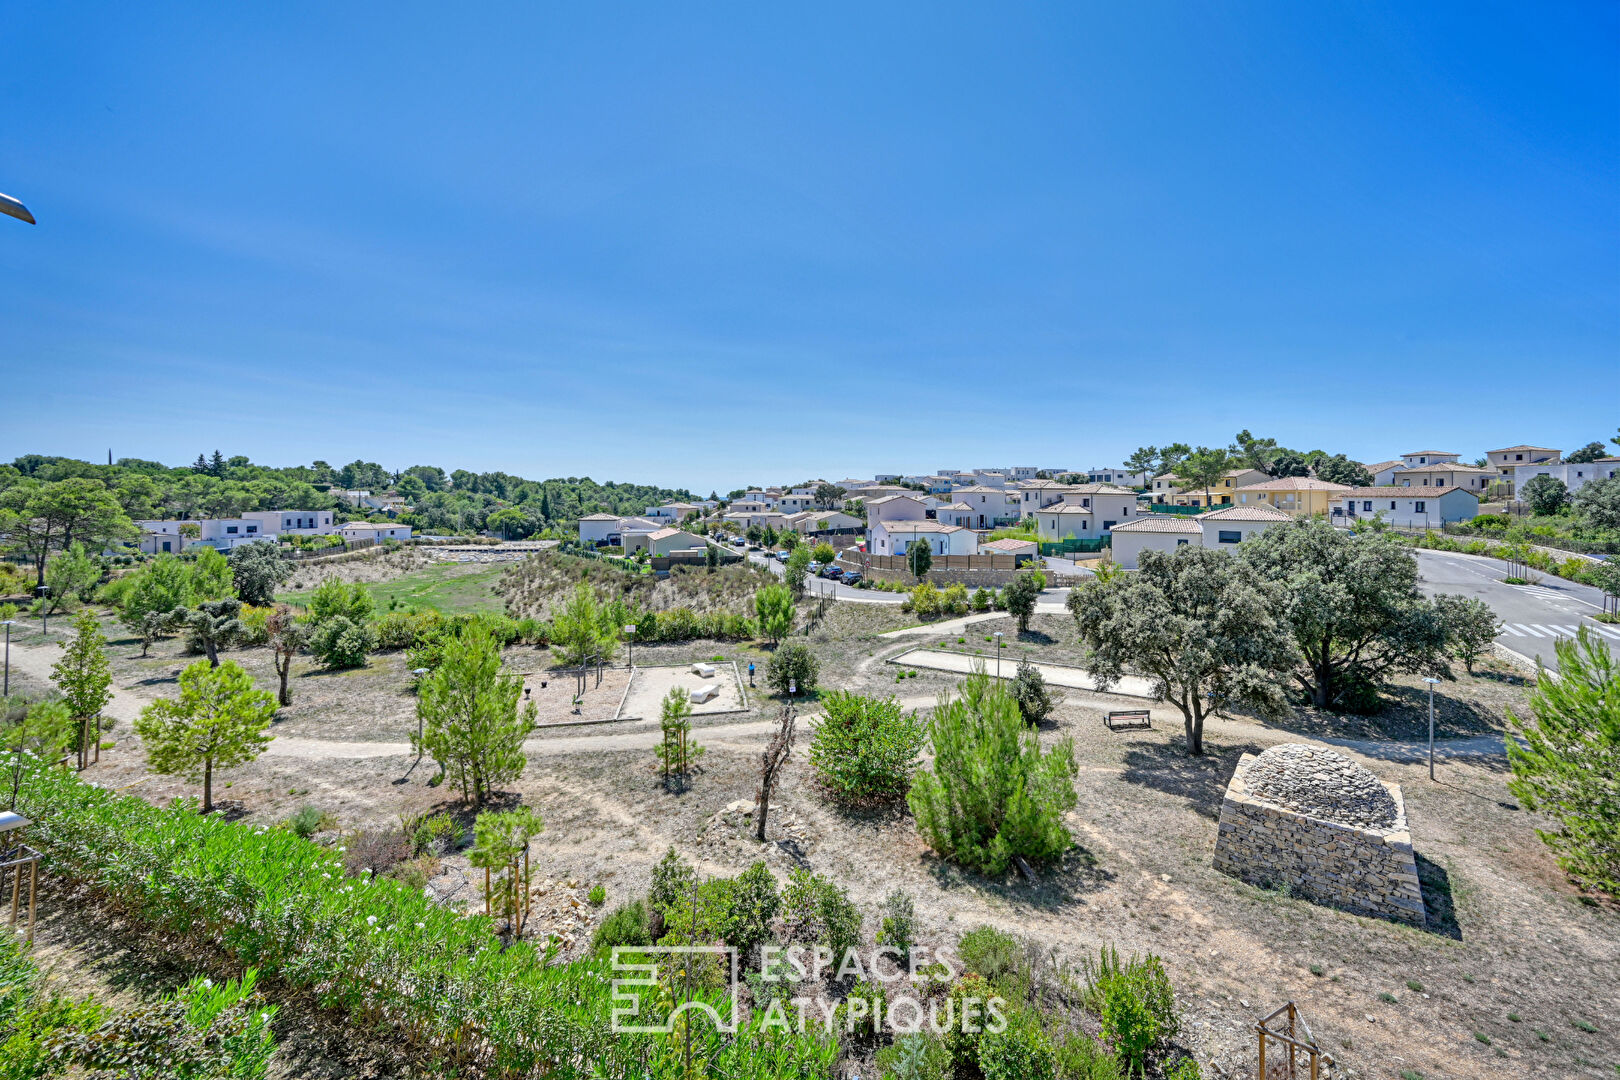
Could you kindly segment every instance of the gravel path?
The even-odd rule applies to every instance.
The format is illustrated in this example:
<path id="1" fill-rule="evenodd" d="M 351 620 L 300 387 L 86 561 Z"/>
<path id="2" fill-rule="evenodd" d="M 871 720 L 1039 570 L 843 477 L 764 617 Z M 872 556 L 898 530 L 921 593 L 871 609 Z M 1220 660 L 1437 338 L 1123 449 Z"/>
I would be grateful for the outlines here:
<path id="1" fill-rule="evenodd" d="M 966 674 L 971 672 L 975 664 L 982 663 L 993 673 L 996 661 L 989 658 L 929 649 L 915 649 L 888 659 L 888 663 L 912 667 Z M 1081 668 L 1038 662 L 1032 662 L 1048 683 L 1060 687 L 1098 692 L 1097 681 Z M 1139 677 L 1124 676 L 1107 692 L 1124 696 L 1152 698 L 1152 682 Z M 1018 660 L 1010 655 L 1002 659 L 1004 677 L 1009 678 L 1016 672 Z"/>

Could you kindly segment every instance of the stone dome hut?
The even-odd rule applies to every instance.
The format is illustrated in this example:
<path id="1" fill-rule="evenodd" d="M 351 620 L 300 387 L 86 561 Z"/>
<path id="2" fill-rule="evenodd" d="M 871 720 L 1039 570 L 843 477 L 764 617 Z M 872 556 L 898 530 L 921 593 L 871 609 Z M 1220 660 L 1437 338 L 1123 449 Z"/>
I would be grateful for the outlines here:
<path id="1" fill-rule="evenodd" d="M 1235 771 L 1223 801 L 1214 861 L 1215 869 L 1264 888 L 1285 884 L 1306 898 L 1359 913 L 1423 925 L 1425 914 L 1400 787 L 1382 782 L 1372 772 L 1331 749 L 1301 744 L 1282 744 L 1257 755 L 1245 754 Z"/>

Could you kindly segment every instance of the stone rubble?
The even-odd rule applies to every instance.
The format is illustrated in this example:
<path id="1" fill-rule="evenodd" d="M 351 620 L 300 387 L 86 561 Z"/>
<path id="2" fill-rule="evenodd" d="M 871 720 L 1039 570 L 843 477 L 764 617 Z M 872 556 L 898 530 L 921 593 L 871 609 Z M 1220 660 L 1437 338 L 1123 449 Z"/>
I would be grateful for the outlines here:
<path id="1" fill-rule="evenodd" d="M 1396 826 L 1397 806 L 1383 783 L 1370 771 L 1333 750 L 1300 744 L 1283 744 L 1263 751 L 1247 770 L 1247 785 L 1250 796 L 1309 817 L 1385 832 Z"/>

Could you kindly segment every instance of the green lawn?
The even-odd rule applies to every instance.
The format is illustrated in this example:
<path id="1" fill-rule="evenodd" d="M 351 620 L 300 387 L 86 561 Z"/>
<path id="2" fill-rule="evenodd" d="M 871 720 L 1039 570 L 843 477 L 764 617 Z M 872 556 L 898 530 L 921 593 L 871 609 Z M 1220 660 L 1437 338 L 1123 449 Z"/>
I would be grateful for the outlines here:
<path id="1" fill-rule="evenodd" d="M 391 601 L 400 610 L 432 608 L 446 614 L 480 611 L 503 612 L 504 604 L 494 587 L 505 567 L 501 565 L 445 563 L 410 573 L 386 582 L 366 584 L 379 614 L 390 610 Z M 308 605 L 308 591 L 278 594 L 277 600 L 301 607 Z"/>

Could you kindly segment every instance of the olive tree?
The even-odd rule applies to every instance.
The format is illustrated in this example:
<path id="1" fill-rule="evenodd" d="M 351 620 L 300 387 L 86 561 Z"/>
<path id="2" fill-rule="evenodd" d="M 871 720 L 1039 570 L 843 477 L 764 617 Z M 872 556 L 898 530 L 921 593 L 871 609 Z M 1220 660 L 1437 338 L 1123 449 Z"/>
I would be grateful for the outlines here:
<path id="1" fill-rule="evenodd" d="M 228 558 L 236 594 L 245 603 L 257 606 L 270 605 L 276 589 L 292 575 L 293 563 L 280 544 L 271 540 L 259 540 L 233 549 Z"/>
<path id="2" fill-rule="evenodd" d="M 1536 475 L 1528 480 L 1519 491 L 1519 498 L 1531 508 L 1536 515 L 1556 515 L 1568 505 L 1570 497 L 1567 487 L 1563 481 L 1548 475 Z"/>
<path id="3" fill-rule="evenodd" d="M 1203 722 L 1218 704 L 1243 705 L 1270 716 L 1286 710 L 1285 684 L 1296 654 L 1287 623 L 1277 614 L 1283 605 L 1283 590 L 1225 551 L 1188 546 L 1169 552 L 1143 551 L 1138 573 L 1089 582 L 1072 591 L 1068 603 L 1086 652 L 1083 664 L 1104 691 L 1131 670 L 1151 679 L 1155 697 L 1174 705 L 1183 716 L 1188 753 L 1203 754 Z"/>
<path id="4" fill-rule="evenodd" d="M 1396 535 L 1385 533 L 1347 534 L 1322 521 L 1298 520 L 1272 527 L 1244 543 L 1239 556 L 1262 580 L 1280 586 L 1278 608 L 1296 646 L 1293 676 L 1315 706 L 1343 710 L 1376 708 L 1376 686 L 1391 675 L 1446 670 L 1447 624 L 1437 605 L 1419 593 L 1417 559 Z"/>
<path id="5" fill-rule="evenodd" d="M 1472 674 L 1475 661 L 1490 649 L 1501 628 L 1501 622 L 1492 608 L 1484 601 L 1455 594 L 1441 594 L 1434 599 L 1446 627 L 1451 653 L 1465 662 L 1466 670 Z"/>

